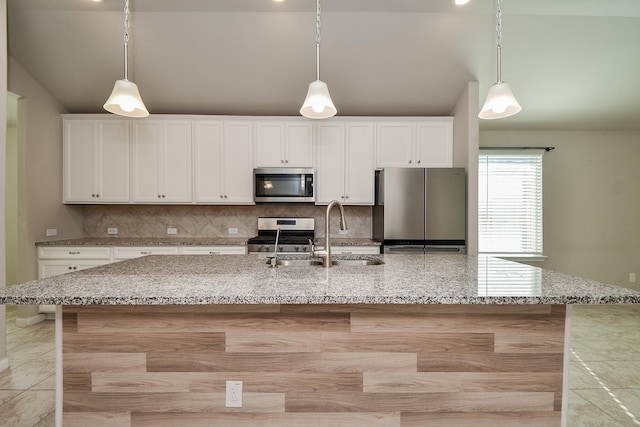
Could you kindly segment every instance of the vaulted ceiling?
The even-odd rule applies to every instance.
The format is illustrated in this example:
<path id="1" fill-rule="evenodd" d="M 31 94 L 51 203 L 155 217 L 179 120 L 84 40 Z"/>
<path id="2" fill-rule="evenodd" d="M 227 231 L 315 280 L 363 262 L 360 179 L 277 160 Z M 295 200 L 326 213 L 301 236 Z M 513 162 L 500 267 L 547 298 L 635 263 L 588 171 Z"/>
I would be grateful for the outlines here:
<path id="1" fill-rule="evenodd" d="M 131 0 L 132 19 L 129 76 L 138 86 L 150 113 L 249 115 L 297 115 L 309 83 L 315 79 L 315 0 Z M 321 79 L 327 83 L 339 115 L 374 115 L 379 116 L 448 115 L 468 81 L 479 81 L 481 103 L 490 85 L 496 81 L 495 48 L 495 0 L 475 0 L 463 7 L 455 7 L 450 0 L 322 0 Z M 481 122 L 481 129 L 603 129 L 640 130 L 640 1 L 632 0 L 504 0 L 502 78 L 510 84 L 524 111 L 508 119 Z M 123 77 L 123 0 L 8 0 L 9 54 L 71 113 L 99 113 L 116 80 Z"/>

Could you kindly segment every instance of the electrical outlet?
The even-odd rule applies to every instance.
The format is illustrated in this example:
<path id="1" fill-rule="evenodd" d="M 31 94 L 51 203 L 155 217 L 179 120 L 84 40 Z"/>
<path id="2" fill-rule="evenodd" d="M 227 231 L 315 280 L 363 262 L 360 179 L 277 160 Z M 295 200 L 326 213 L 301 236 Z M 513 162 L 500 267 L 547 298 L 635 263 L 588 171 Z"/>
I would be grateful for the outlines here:
<path id="1" fill-rule="evenodd" d="M 107 234 L 112 235 L 117 235 L 118 233 L 118 229 L 114 227 L 111 227 L 107 228 Z"/>
<path id="2" fill-rule="evenodd" d="M 230 227 L 228 230 L 228 234 L 231 235 L 237 235 L 238 233 L 238 228 L 234 227 Z"/>
<path id="3" fill-rule="evenodd" d="M 48 237 L 57 236 L 57 230 L 56 228 L 52 228 L 50 229 L 46 229 L 46 236 Z"/>
<path id="4" fill-rule="evenodd" d="M 242 407 L 242 397 L 243 381 L 226 381 L 226 400 L 225 407 Z"/>
<path id="5" fill-rule="evenodd" d="M 177 228 L 173 227 L 168 227 L 167 230 L 167 234 L 170 235 L 176 235 L 177 233 Z"/>
<path id="6" fill-rule="evenodd" d="M 635 283 L 636 281 L 636 273 L 629 273 L 629 282 L 631 283 Z"/>

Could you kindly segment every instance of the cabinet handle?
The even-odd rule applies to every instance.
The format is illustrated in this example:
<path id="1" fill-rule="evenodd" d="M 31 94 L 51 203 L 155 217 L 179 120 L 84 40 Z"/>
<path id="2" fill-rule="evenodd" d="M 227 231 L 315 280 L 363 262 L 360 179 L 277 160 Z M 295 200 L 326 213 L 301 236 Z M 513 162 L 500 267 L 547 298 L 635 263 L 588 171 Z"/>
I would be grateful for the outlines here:
<path id="1" fill-rule="evenodd" d="M 71 270 L 77 270 L 77 266 L 69 266 L 68 269 Z"/>
<path id="2" fill-rule="evenodd" d="M 227 199 L 228 198 L 227 195 L 224 195 L 224 198 Z"/>
<path id="3" fill-rule="evenodd" d="M 285 163 L 288 163 L 288 160 L 285 160 Z"/>
<path id="4" fill-rule="evenodd" d="M 144 255 L 152 254 L 152 252 L 150 251 L 142 251 L 140 252 L 143 256 Z"/>
<path id="5" fill-rule="evenodd" d="M 282 159 L 281 158 L 281 163 L 285 163 L 286 162 Z"/>
<path id="6" fill-rule="evenodd" d="M 80 254 L 80 251 L 69 251 L 68 253 L 71 255 L 76 255 Z"/>
<path id="7" fill-rule="evenodd" d="M 94 194 L 92 194 L 91 197 L 94 198 L 97 196 Z"/>
<path id="8" fill-rule="evenodd" d="M 96 197 L 98 198 L 101 196 L 98 194 L 96 194 Z"/>
<path id="9" fill-rule="evenodd" d="M 163 198 L 167 197 L 163 194 L 162 197 Z"/>
<path id="10" fill-rule="evenodd" d="M 421 160 L 418 160 L 417 163 L 420 164 L 421 162 Z"/>
<path id="11" fill-rule="evenodd" d="M 409 160 L 408 163 L 411 164 L 412 162 L 412 160 Z"/>
<path id="12" fill-rule="evenodd" d="M 209 251 L 209 254 L 214 255 L 218 255 L 222 252 L 216 251 Z"/>
<path id="13" fill-rule="evenodd" d="M 345 199 L 348 199 L 349 198 L 348 194 L 346 197 L 345 195 Z"/>
<path id="14" fill-rule="evenodd" d="M 161 195 L 159 194 L 156 196 L 159 198 L 161 198 Z"/>
<path id="15" fill-rule="evenodd" d="M 223 198 L 225 197 L 222 195 L 220 195 L 221 200 Z"/>

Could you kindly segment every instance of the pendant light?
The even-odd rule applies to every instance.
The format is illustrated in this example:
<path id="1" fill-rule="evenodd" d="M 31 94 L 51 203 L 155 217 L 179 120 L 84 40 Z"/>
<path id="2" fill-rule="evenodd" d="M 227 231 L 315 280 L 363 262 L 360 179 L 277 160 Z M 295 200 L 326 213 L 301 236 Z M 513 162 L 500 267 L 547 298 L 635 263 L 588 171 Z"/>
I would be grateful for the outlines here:
<path id="1" fill-rule="evenodd" d="M 128 80 L 128 47 L 130 22 L 129 17 L 129 0 L 125 0 L 124 5 L 124 12 L 125 16 L 124 25 L 125 30 L 124 35 L 124 79 L 116 80 L 112 93 L 102 108 L 112 113 L 123 116 L 136 118 L 147 117 L 149 113 L 143 102 L 136 84 Z"/>
<path id="2" fill-rule="evenodd" d="M 320 80 L 320 45 L 321 37 L 320 32 L 321 22 L 320 18 L 321 10 L 320 0 L 317 0 L 316 39 L 316 80 L 310 83 L 306 98 L 300 110 L 300 114 L 305 117 L 315 119 L 323 119 L 332 117 L 338 112 L 332 101 L 326 84 Z"/>
<path id="3" fill-rule="evenodd" d="M 520 112 L 522 108 L 515 98 L 509 84 L 502 81 L 501 76 L 501 59 L 502 37 L 502 6 L 503 0 L 497 0 L 497 15 L 496 13 L 497 23 L 496 27 L 497 33 L 497 82 L 490 87 L 484 104 L 478 116 L 480 119 L 497 119 L 509 117 Z"/>

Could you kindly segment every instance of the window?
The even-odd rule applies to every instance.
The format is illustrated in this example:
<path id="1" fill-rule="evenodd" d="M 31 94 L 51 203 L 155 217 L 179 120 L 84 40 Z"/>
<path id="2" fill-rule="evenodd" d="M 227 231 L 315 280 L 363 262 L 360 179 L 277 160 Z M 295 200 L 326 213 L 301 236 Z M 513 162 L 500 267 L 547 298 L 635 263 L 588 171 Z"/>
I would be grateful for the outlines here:
<path id="1" fill-rule="evenodd" d="M 479 252 L 521 255 L 542 255 L 543 244 L 542 221 L 542 161 L 543 151 L 509 152 L 502 152 L 494 150 L 481 150 L 479 157 L 479 205 L 478 216 L 479 238 Z"/>

